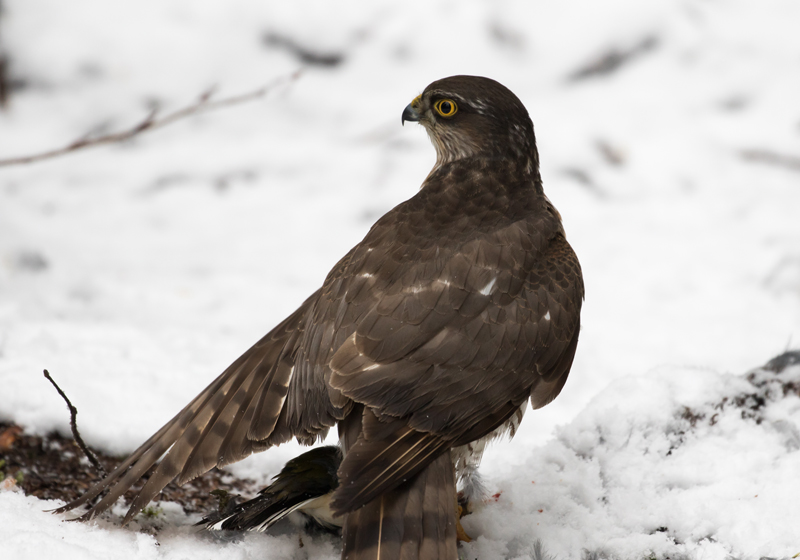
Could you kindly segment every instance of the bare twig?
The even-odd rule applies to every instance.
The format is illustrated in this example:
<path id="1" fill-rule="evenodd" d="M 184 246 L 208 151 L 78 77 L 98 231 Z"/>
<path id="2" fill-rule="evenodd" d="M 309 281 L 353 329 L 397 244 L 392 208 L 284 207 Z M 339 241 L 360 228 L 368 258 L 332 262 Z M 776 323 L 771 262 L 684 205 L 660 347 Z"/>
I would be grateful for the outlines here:
<path id="1" fill-rule="evenodd" d="M 659 45 L 659 38 L 653 34 L 644 38 L 636 44 L 626 49 L 613 48 L 603 54 L 586 65 L 575 71 L 568 78 L 569 81 L 577 81 L 585 79 L 610 75 L 638 56 L 653 50 Z"/>
<path id="2" fill-rule="evenodd" d="M 106 471 L 93 452 L 87 447 L 78 430 L 76 420 L 77 410 L 62 390 L 49 374 L 48 370 L 44 369 L 44 375 L 52 384 L 65 401 L 70 412 L 70 425 L 75 442 L 84 453 L 88 459 L 101 474 L 102 476 L 106 476 Z"/>
<path id="3" fill-rule="evenodd" d="M 2 51 L 2 45 L 0 45 L 0 109 L 6 109 L 8 105 L 9 90 L 8 67 L 8 60 L 6 56 Z"/>
<path id="4" fill-rule="evenodd" d="M 739 152 L 741 156 L 744 160 L 780 166 L 795 171 L 800 171 L 800 157 L 787 154 L 783 154 L 768 150 L 760 149 L 746 149 Z"/>
<path id="5" fill-rule="evenodd" d="M 199 114 L 251 101 L 262 97 L 280 85 L 296 80 L 302 72 L 297 71 L 292 74 L 278 79 L 260 88 L 250 92 L 217 100 L 212 100 L 214 92 L 213 88 L 203 92 L 193 104 L 158 118 L 158 109 L 153 110 L 139 123 L 124 131 L 93 137 L 87 135 L 74 141 L 63 147 L 25 156 L 0 159 L 0 167 L 5 166 L 28 164 L 57 157 L 86 148 L 125 141 L 146 131 L 158 129 L 185 118 Z"/>
<path id="6" fill-rule="evenodd" d="M 8 105 L 9 86 L 8 71 L 9 67 L 8 58 L 3 45 L 2 36 L 2 29 L 0 29 L 0 109 L 6 109 Z M 0 0 L 0 20 L 3 20 L 4 10 L 4 6 L 2 0 Z"/>

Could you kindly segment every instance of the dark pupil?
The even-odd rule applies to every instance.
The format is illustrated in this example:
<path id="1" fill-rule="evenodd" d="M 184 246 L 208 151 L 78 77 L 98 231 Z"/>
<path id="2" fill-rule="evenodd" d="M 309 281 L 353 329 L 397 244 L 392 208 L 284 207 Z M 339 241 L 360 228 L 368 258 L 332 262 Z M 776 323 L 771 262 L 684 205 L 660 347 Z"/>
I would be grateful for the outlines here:
<path id="1" fill-rule="evenodd" d="M 441 103 L 440 108 L 443 114 L 448 114 L 450 113 L 452 108 L 450 102 L 445 101 Z"/>

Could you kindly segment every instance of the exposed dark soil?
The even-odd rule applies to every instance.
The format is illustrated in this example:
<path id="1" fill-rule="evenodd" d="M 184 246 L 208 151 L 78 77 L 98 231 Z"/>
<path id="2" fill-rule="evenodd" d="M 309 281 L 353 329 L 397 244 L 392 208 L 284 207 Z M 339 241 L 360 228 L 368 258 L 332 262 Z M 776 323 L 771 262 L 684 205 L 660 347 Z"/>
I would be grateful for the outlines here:
<path id="1" fill-rule="evenodd" d="M 0 422 L 0 481 L 9 476 L 17 479 L 17 484 L 25 493 L 43 499 L 56 499 L 70 501 L 81 495 L 93 484 L 102 478 L 101 474 L 91 465 L 72 438 L 65 437 L 55 432 L 42 436 L 25 434 L 22 428 L 11 423 Z M 231 493 L 249 495 L 254 493 L 254 481 L 236 479 L 229 474 L 214 469 L 180 487 L 170 483 L 156 499 L 175 502 L 181 505 L 186 513 L 198 513 L 205 514 L 217 509 L 218 499 L 210 493 L 217 488 Z M 112 457 L 92 449 L 109 473 L 124 458 Z M 149 472 L 140 483 L 125 494 L 126 500 L 130 501 L 149 476 Z"/>

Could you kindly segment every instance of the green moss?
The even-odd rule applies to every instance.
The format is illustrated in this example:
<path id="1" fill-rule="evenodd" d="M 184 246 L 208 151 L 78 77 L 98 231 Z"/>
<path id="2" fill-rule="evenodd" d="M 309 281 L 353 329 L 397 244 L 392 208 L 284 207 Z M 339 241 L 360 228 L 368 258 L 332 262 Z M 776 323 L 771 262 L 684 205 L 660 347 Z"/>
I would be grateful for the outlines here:
<path id="1" fill-rule="evenodd" d="M 230 502 L 232 496 L 226 491 L 221 489 L 215 489 L 209 493 L 219 499 L 218 510 L 221 515 L 226 511 Z"/>
<path id="2" fill-rule="evenodd" d="M 148 506 L 141 511 L 141 515 L 147 518 L 155 518 L 162 514 L 163 514 L 163 509 L 159 507 L 152 506 Z"/>

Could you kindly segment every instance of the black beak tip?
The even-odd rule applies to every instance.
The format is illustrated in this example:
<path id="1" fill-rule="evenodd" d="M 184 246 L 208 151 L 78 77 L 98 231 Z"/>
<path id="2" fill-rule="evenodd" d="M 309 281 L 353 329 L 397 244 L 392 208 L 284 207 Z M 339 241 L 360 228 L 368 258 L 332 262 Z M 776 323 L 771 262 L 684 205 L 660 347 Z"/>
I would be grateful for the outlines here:
<path id="1" fill-rule="evenodd" d="M 410 103 L 403 111 L 401 118 L 401 126 L 407 121 L 418 122 L 419 120 L 419 116 L 415 109 L 414 109 Z"/>

